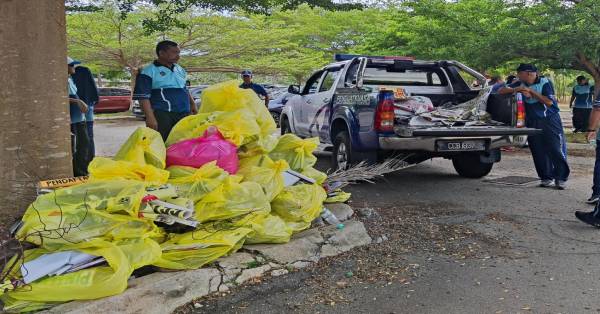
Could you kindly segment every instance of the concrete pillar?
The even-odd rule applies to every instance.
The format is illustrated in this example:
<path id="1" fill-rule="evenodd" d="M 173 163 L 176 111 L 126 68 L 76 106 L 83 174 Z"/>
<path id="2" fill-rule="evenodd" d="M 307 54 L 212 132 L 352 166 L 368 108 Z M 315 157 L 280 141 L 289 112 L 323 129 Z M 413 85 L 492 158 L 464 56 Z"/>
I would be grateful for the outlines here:
<path id="1" fill-rule="evenodd" d="M 64 0 L 0 0 L 0 7 L 0 72 L 0 230 L 4 230 L 7 225 L 22 214 L 28 205 L 35 197 L 35 182 L 44 179 L 71 176 L 70 127 L 67 98 L 66 31 Z"/>

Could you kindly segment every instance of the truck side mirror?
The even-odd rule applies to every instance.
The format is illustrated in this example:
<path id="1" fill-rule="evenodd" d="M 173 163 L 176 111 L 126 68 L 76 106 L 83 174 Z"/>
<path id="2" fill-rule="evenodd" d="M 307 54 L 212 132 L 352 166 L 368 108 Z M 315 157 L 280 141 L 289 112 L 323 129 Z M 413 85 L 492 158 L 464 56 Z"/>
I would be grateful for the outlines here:
<path id="1" fill-rule="evenodd" d="M 290 85 L 288 88 L 288 92 L 292 94 L 300 94 L 300 86 L 298 85 Z"/>

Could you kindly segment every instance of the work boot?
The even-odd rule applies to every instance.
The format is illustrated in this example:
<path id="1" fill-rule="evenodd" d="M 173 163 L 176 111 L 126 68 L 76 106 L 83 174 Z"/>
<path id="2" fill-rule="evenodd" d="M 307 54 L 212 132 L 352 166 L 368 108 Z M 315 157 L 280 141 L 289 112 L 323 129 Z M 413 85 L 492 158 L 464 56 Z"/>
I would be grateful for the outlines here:
<path id="1" fill-rule="evenodd" d="M 566 181 L 558 180 L 557 181 L 556 179 L 555 184 L 556 189 L 560 190 L 564 190 L 566 187 Z"/>
<path id="2" fill-rule="evenodd" d="M 540 185 L 539 183 L 539 187 L 551 187 L 553 182 L 551 181 L 553 180 L 541 180 Z"/>
<path id="3" fill-rule="evenodd" d="M 598 203 L 592 212 L 588 212 L 576 211 L 575 214 L 576 218 L 577 218 L 583 222 L 591 225 L 595 227 L 600 228 L 600 208 Z"/>

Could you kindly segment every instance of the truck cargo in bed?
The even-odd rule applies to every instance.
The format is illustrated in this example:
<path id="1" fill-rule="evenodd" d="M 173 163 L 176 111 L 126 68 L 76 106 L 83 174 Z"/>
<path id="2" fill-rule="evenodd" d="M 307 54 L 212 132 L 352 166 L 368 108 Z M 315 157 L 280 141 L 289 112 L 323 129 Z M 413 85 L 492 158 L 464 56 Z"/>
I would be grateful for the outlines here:
<path id="1" fill-rule="evenodd" d="M 302 137 L 318 136 L 323 143 L 333 144 L 333 162 L 335 167 L 344 168 L 363 160 L 373 161 L 392 154 L 416 163 L 434 157 L 451 158 L 459 175 L 467 177 L 480 177 L 490 173 L 494 162 L 500 161 L 500 147 L 524 144 L 527 135 L 534 134 L 540 130 L 516 127 L 519 119 L 524 119 L 524 112 L 518 112 L 512 97 L 486 93 L 484 76 L 458 62 L 450 61 L 419 61 L 401 57 L 375 57 L 342 55 L 333 63 L 314 73 L 303 86 L 290 86 L 289 91 L 295 94 L 288 102 L 281 115 L 282 134 L 292 132 Z M 472 87 L 473 82 L 481 87 Z"/>

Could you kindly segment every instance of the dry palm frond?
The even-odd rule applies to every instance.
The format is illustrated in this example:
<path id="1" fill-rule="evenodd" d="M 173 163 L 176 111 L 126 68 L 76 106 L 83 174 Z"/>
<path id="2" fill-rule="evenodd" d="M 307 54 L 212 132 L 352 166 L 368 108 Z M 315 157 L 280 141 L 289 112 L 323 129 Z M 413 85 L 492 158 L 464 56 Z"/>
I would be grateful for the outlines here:
<path id="1" fill-rule="evenodd" d="M 394 158 L 390 158 L 381 163 L 375 164 L 369 164 L 364 161 L 345 170 L 338 169 L 328 175 L 324 185 L 344 187 L 345 186 L 361 182 L 375 183 L 374 180 L 381 178 L 386 174 L 407 168 L 413 165 L 408 163 L 403 159 Z"/>

